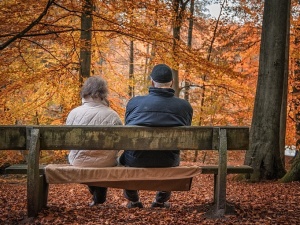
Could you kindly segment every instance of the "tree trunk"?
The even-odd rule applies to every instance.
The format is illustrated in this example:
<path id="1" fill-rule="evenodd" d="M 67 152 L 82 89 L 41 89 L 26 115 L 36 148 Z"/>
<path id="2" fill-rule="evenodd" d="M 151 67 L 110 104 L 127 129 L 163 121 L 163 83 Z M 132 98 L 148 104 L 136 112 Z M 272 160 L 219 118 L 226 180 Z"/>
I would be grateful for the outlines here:
<path id="1" fill-rule="evenodd" d="M 150 45 L 148 42 L 146 50 L 147 52 L 145 59 L 145 65 L 144 74 L 143 85 L 143 89 L 147 89 L 145 88 L 148 87 L 148 79 L 149 69 L 149 65 L 150 57 L 147 56 L 150 54 Z"/>
<path id="2" fill-rule="evenodd" d="M 293 84 L 292 91 L 294 112 L 295 112 L 294 115 L 296 125 L 296 147 L 299 151 L 300 147 L 300 59 L 294 59 L 295 63 L 294 75 L 294 79 Z M 298 44 L 300 48 L 300 36 L 298 41 L 296 37 L 295 43 L 296 42 L 299 42 L 295 45 L 297 46 Z"/>
<path id="3" fill-rule="evenodd" d="M 176 64 L 176 68 L 178 68 L 179 64 L 176 59 L 177 43 L 178 42 L 180 41 L 180 32 L 181 26 L 179 18 L 179 14 L 180 6 L 179 0 L 173 0 L 173 13 L 175 14 L 173 22 L 173 52 L 175 60 L 174 61 L 177 65 Z M 173 65 L 172 67 L 173 73 L 173 80 L 174 78 L 173 84 L 173 88 L 175 91 L 175 96 L 179 97 L 179 76 L 178 69 L 175 69 Z"/>
<path id="4" fill-rule="evenodd" d="M 288 12 L 287 18 L 286 42 L 285 57 L 285 66 L 284 75 L 283 90 L 283 94 L 281 110 L 280 125 L 280 157 L 283 164 L 283 167 L 285 167 L 285 154 L 284 156 L 285 150 L 285 143 L 286 131 L 287 111 L 287 100 L 288 92 L 289 64 L 289 53 L 290 33 L 290 13 L 289 13 Z M 291 9 L 291 4 L 289 3 L 287 11 L 290 12 Z M 286 0 L 289 1 L 290 3 L 290 0 Z"/>
<path id="5" fill-rule="evenodd" d="M 129 64 L 129 97 L 134 97 L 134 43 L 131 39 L 130 43 L 130 47 Z"/>
<path id="6" fill-rule="evenodd" d="M 80 50 L 80 75 L 79 79 L 81 83 L 83 82 L 83 78 L 85 78 L 90 77 L 91 63 L 91 49 L 92 29 L 92 21 L 93 1 L 91 0 L 85 0 L 84 2 L 82 15 L 81 16 L 81 32 L 80 39 L 81 43 Z"/>
<path id="7" fill-rule="evenodd" d="M 176 58 L 178 49 L 178 45 L 180 41 L 180 37 L 181 29 L 183 21 L 183 15 L 185 11 L 186 7 L 187 4 L 189 0 L 185 1 L 175 0 L 173 0 L 173 11 L 174 15 L 173 24 L 173 50 L 174 58 L 176 63 L 177 64 L 172 67 L 173 73 L 174 82 L 173 83 L 173 88 L 175 91 L 175 96 L 179 97 L 179 71 L 178 73 L 179 64 L 178 60 Z"/>
<path id="8" fill-rule="evenodd" d="M 285 183 L 295 181 L 300 181 L 300 153 L 298 153 L 293 160 L 293 162 L 291 168 L 280 181 L 281 182 Z"/>
<path id="9" fill-rule="evenodd" d="M 189 49 L 191 49 L 192 45 L 192 35 L 193 31 L 194 17 L 194 0 L 191 0 L 190 7 L 190 13 L 189 24 L 188 31 L 187 44 Z M 189 101 L 189 96 L 190 84 L 191 84 L 189 76 L 189 72 L 190 66 L 188 62 L 186 73 L 184 85 L 184 99 L 187 101 Z"/>
<path id="10" fill-rule="evenodd" d="M 273 0 L 266 0 L 264 6 L 264 10 L 262 32 L 259 65 L 259 71 L 252 123 L 250 133 L 250 149 L 246 152 L 245 164 L 250 165 L 254 168 L 254 172 L 251 176 L 251 181 L 257 181 L 263 179 L 275 179 L 280 178 L 286 173 L 280 155 L 280 127 L 281 109 L 283 97 L 283 87 L 285 70 L 287 38 L 287 20 L 289 16 L 289 1 Z"/>
<path id="11" fill-rule="evenodd" d="M 294 78 L 292 88 L 292 98 L 294 110 L 294 117 L 296 125 L 296 147 L 298 151 L 300 148 L 300 58 L 299 54 L 300 42 L 300 18 L 298 18 L 298 24 L 295 26 L 294 31 L 295 38 L 294 43 L 294 49 L 298 49 L 298 51 L 296 50 L 293 55 L 293 63 L 294 61 L 293 68 L 293 76 Z"/>
<path id="12" fill-rule="evenodd" d="M 154 59 L 156 55 L 156 51 L 157 45 L 156 40 L 153 40 L 151 46 L 151 50 L 150 54 L 149 63 L 148 63 L 149 65 L 146 70 L 147 74 L 146 72 L 146 78 L 150 80 L 149 74 L 150 75 L 149 71 L 152 71 L 153 67 L 153 59 Z M 157 27 L 158 25 L 158 21 L 157 16 L 158 10 L 159 9 L 155 8 L 155 17 L 153 18 L 154 22 L 154 26 Z M 149 85 L 145 82 L 145 87 L 147 87 L 147 88 L 144 89 L 148 90 Z M 155 4 L 157 5 L 159 4 L 159 0 L 155 0 Z"/>
<path id="13" fill-rule="evenodd" d="M 287 173 L 280 181 L 283 182 L 299 181 L 300 179 L 300 155 L 299 151 L 300 147 L 300 97 L 299 99 L 300 93 L 300 60 L 298 52 L 295 52 L 295 57 L 292 61 L 294 67 L 293 68 L 293 76 L 294 78 L 292 86 L 292 100 L 294 115 L 296 130 L 296 135 L 295 133 L 296 141 L 296 148 L 298 152 L 296 156 L 293 160 L 293 162 L 291 168 Z M 295 38 L 294 43 L 295 49 L 299 49 L 300 47 L 300 25 L 299 27 L 294 29 L 296 31 L 294 32 Z"/>

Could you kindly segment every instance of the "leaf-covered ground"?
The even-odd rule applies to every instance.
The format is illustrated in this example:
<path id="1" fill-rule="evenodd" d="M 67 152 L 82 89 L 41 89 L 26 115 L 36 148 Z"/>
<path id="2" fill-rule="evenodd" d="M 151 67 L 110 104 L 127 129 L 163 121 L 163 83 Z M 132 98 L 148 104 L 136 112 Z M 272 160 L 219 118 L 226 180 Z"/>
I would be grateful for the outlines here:
<path id="1" fill-rule="evenodd" d="M 201 224 L 288 224 L 300 224 L 300 182 L 295 182 L 286 184 L 282 184 L 275 181 L 271 181 L 258 183 L 248 183 L 244 181 L 237 181 L 233 179 L 234 175 L 228 175 L 227 200 L 235 206 L 235 214 L 231 215 L 227 215 L 221 219 L 210 219 L 205 217 L 205 213 L 209 210 L 213 195 L 213 175 L 200 175 L 194 178 L 191 190 L 187 192 L 173 192 L 170 209 L 151 209 L 150 206 L 156 192 L 146 191 L 140 191 L 141 199 L 145 207 L 142 209 L 127 209 L 125 200 L 120 189 L 109 189 L 107 200 L 103 205 L 93 207 L 89 207 L 90 195 L 85 185 L 77 184 L 61 184 L 57 185 L 51 184 L 49 191 L 48 208 L 44 209 L 36 218 L 27 218 L 26 205 L 26 177 L 21 175 L 0 175 L 0 224 L 81 224 L 104 224 L 120 225 L 124 224 L 153 225 L 171 225 L 180 224 L 184 225 Z"/>

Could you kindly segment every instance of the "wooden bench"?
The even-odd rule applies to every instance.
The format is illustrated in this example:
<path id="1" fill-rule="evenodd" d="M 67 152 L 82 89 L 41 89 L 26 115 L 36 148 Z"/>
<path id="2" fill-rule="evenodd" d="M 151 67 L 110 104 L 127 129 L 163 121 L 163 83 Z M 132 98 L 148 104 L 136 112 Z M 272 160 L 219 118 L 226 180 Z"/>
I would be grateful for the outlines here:
<path id="1" fill-rule="evenodd" d="M 16 165 L 6 168 L 6 173 L 27 173 L 27 209 L 29 217 L 36 216 L 41 209 L 47 205 L 48 191 L 49 186 L 45 174 L 45 166 L 39 164 L 40 150 L 54 150 L 81 149 L 100 150 L 102 149 L 111 150 L 115 149 L 120 150 L 126 149 L 137 150 L 157 150 L 161 149 L 168 150 L 218 150 L 218 165 L 203 166 L 199 167 L 199 173 L 210 174 L 214 174 L 214 192 L 212 214 L 213 217 L 220 217 L 226 214 L 226 186 L 227 174 L 231 173 L 235 174 L 240 173 L 252 173 L 253 169 L 247 165 L 235 166 L 231 166 L 227 165 L 227 150 L 247 150 L 249 143 L 249 127 L 204 127 L 200 126 L 166 127 L 121 126 L 0 126 L 0 150 L 29 150 L 28 161 L 28 165 Z M 158 182 L 158 187 L 152 190 L 157 190 L 162 180 L 158 177 L 151 180 L 143 180 L 139 182 L 144 184 Z M 158 168 L 148 168 L 144 171 L 143 168 L 129 168 L 140 173 L 149 172 Z M 122 181 L 121 188 L 133 182 L 127 180 L 127 184 Z M 119 168 L 111 167 L 113 170 L 128 169 L 127 167 Z M 175 169 L 175 168 L 159 168 L 160 171 Z M 75 181 L 75 183 L 83 183 L 81 180 Z M 164 177 L 168 183 L 168 177 Z M 170 188 L 172 191 L 172 182 Z M 177 169 L 185 169 L 181 167 Z M 107 186 L 111 186 L 108 182 Z"/>

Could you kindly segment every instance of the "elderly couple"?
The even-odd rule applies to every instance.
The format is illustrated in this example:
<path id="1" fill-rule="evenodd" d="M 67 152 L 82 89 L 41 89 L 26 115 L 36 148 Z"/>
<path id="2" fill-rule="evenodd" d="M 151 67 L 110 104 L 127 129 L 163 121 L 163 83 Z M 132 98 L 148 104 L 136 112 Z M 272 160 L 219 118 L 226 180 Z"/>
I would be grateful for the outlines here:
<path id="1" fill-rule="evenodd" d="M 174 90 L 172 89 L 173 79 L 172 71 L 169 66 L 162 64 L 158 64 L 153 69 L 150 75 L 152 85 L 149 89 L 149 94 L 145 96 L 138 96 L 131 99 L 126 106 L 125 125 L 157 126 L 184 126 L 191 125 L 193 110 L 190 104 L 184 100 L 174 96 Z M 108 89 L 105 80 L 97 76 L 92 76 L 86 80 L 81 91 L 82 105 L 74 109 L 68 114 L 66 125 L 122 125 L 119 115 L 113 110 L 109 106 L 107 98 L 108 94 Z M 169 151 L 137 151 L 125 150 L 118 160 L 121 165 L 132 167 L 171 167 L 178 166 L 180 162 L 179 150 Z M 92 167 L 108 167 L 117 165 L 117 151 L 113 151 L 109 150 L 105 151 L 71 150 L 68 157 L 70 164 L 77 166 Z M 104 203 L 106 200 L 107 187 L 102 187 L 88 186 L 89 190 L 93 197 L 90 206 Z M 157 192 L 155 199 L 150 207 L 170 208 L 170 203 L 168 202 L 172 192 L 162 190 Z M 143 208 L 143 204 L 140 202 L 138 190 L 124 190 L 124 196 L 128 201 L 127 208 Z"/>

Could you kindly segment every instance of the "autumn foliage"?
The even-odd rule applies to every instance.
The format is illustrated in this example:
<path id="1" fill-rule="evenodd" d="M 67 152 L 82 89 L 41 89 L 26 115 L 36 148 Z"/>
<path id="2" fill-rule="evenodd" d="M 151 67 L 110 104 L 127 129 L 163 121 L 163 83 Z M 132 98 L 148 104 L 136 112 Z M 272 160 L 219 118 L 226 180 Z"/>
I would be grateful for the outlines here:
<path id="1" fill-rule="evenodd" d="M 149 83 L 148 74 L 154 64 L 164 62 L 178 72 L 179 96 L 183 98 L 187 96 L 194 109 L 193 125 L 241 125 L 250 126 L 257 79 L 258 61 L 261 27 L 262 4 L 254 4 L 238 1 L 233 4 L 224 5 L 219 18 L 211 18 L 204 13 L 205 5 L 196 5 L 194 12 L 191 16 L 189 1 L 185 2 L 185 8 L 179 8 L 180 20 L 171 1 L 90 1 L 94 4 L 91 49 L 91 75 L 101 75 L 108 81 L 110 92 L 110 103 L 123 119 L 125 106 L 129 98 L 129 87 L 134 88 L 134 95 L 146 94 Z M 81 84 L 79 76 L 80 64 L 80 50 L 84 44 L 80 38 L 82 7 L 83 1 L 59 1 L 49 0 L 33 1 L 0 1 L 0 97 L 0 124 L 63 124 L 69 111 L 80 104 L 79 93 Z M 295 121 L 293 121 L 293 105 L 289 104 L 290 114 L 287 129 L 287 145 L 295 144 Z M 130 52 L 130 41 L 133 41 L 134 72 L 129 80 Z M 188 45 L 189 20 L 193 18 L 192 45 Z M 180 26 L 180 36 L 174 39 L 172 28 Z M 295 45 L 290 45 L 294 58 L 299 59 Z M 298 26 L 295 21 L 295 31 Z"/>

